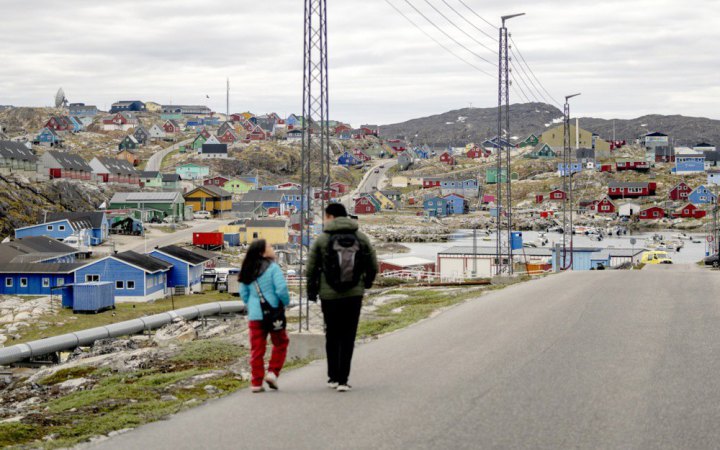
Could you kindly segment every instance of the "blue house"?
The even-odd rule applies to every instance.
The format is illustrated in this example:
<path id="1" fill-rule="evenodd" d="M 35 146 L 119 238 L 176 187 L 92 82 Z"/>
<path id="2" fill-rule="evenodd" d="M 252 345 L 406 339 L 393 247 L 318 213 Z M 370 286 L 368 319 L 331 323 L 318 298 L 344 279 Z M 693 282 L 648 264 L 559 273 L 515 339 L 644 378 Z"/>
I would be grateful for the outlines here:
<path id="1" fill-rule="evenodd" d="M 79 222 L 74 223 L 67 219 L 63 219 L 19 228 L 15 229 L 15 238 L 39 237 L 43 236 L 48 237 L 62 241 L 72 236 L 77 236 L 84 246 L 90 246 L 92 241 L 89 223 Z"/>
<path id="2" fill-rule="evenodd" d="M 673 172 L 677 175 L 697 173 L 705 172 L 705 155 L 703 154 L 694 155 L 686 154 L 676 154 L 675 165 Z"/>
<path id="3" fill-rule="evenodd" d="M 447 217 L 450 213 L 450 205 L 447 199 L 442 197 L 431 197 L 424 200 L 423 204 L 423 208 L 426 214 L 431 217 Z"/>
<path id="4" fill-rule="evenodd" d="M 2 281 L 0 285 L 0 295 L 29 295 L 33 296 L 42 295 L 48 295 L 59 292 L 54 290 L 53 288 L 73 283 L 74 277 L 74 271 L 82 265 L 75 263 L 39 263 L 35 264 L 19 263 L 9 263 L 7 264 L 0 264 L 0 278 Z"/>
<path id="5" fill-rule="evenodd" d="M 0 265 L 16 263 L 32 264 L 36 263 L 59 264 L 72 263 L 76 262 L 78 250 L 55 239 L 43 236 L 36 237 L 27 237 L 0 244 Z"/>
<path id="6" fill-rule="evenodd" d="M 429 157 L 429 151 L 419 147 L 414 147 L 413 152 L 418 159 L 428 159 Z"/>
<path id="7" fill-rule="evenodd" d="M 73 127 L 71 131 L 76 133 L 84 130 L 84 125 L 77 117 L 73 116 L 69 116 L 69 118 L 70 122 Z"/>
<path id="8" fill-rule="evenodd" d="M 147 110 L 144 102 L 137 100 L 132 101 L 120 101 L 112 104 L 109 113 L 114 114 L 120 112 L 124 112 L 132 111 L 136 112 L 143 111 Z"/>
<path id="9" fill-rule="evenodd" d="M 287 190 L 278 190 L 277 192 L 282 193 L 281 202 L 281 208 L 284 210 L 293 210 L 293 209 L 297 211 L 301 209 L 301 198 L 303 197 L 300 190 L 294 189 L 289 189 Z M 305 198 L 305 207 L 308 208 L 308 200 L 309 199 Z"/>
<path id="10" fill-rule="evenodd" d="M 688 196 L 688 201 L 694 205 L 707 204 L 714 204 L 717 198 L 715 194 L 713 194 L 711 190 L 703 185 L 701 185 L 694 189 Z"/>
<path id="11" fill-rule="evenodd" d="M 446 201 L 448 214 L 467 214 L 469 211 L 469 205 L 467 200 L 462 195 L 456 194 L 450 194 L 443 197 Z"/>
<path id="12" fill-rule="evenodd" d="M 201 284 L 204 265 L 210 259 L 202 255 L 175 245 L 156 248 L 148 254 L 151 256 L 173 265 L 168 274 L 167 286 L 173 289 L 177 295 L 182 287 L 183 293 L 201 292 Z"/>
<path id="13" fill-rule="evenodd" d="M 35 141 L 40 144 L 47 145 L 52 147 L 61 145 L 63 140 L 56 131 L 46 127 L 41 130 L 40 133 L 36 136 Z"/>
<path id="14" fill-rule="evenodd" d="M 47 215 L 47 221 L 69 220 L 74 227 L 85 228 L 89 227 L 91 238 L 90 245 L 96 246 L 105 242 L 108 238 L 109 234 L 110 222 L 104 211 L 96 211 L 94 212 L 63 212 L 51 213 Z"/>
<path id="15" fill-rule="evenodd" d="M 568 165 L 563 163 L 558 163 L 557 168 L 558 166 L 558 176 L 565 176 L 570 169 L 570 174 L 573 174 L 582 172 L 582 163 L 571 163 L 568 168 Z"/>
<path id="16" fill-rule="evenodd" d="M 343 154 L 338 157 L 338 165 L 345 166 L 347 167 L 350 166 L 361 164 L 361 161 L 353 155 L 347 151 L 346 150 Z"/>
<path id="17" fill-rule="evenodd" d="M 115 297 L 117 301 L 130 301 L 134 302 L 149 301 L 166 297 L 167 291 L 167 276 L 173 265 L 165 261 L 149 255 L 140 254 L 133 251 L 127 251 L 109 256 L 86 264 L 75 270 L 74 283 L 80 283 L 106 281 L 112 282 L 115 287 Z"/>

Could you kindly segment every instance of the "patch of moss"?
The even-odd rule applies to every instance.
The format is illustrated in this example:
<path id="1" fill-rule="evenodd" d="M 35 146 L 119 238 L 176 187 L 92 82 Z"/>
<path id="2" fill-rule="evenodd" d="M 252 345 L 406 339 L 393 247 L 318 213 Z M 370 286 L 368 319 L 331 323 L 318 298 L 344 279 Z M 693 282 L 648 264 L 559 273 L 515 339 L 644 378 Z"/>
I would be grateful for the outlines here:
<path id="1" fill-rule="evenodd" d="M 42 428 L 37 426 L 16 422 L 11 423 L 0 423 L 0 447 L 4 448 L 19 444 L 32 442 L 43 437 L 44 435 Z"/>
<path id="2" fill-rule="evenodd" d="M 40 380 L 38 384 L 45 385 L 54 385 L 71 379 L 85 377 L 94 373 L 98 368 L 87 366 L 78 366 L 65 369 L 62 369 Z"/>
<path id="3" fill-rule="evenodd" d="M 171 360 L 175 362 L 191 362 L 196 365 L 205 364 L 219 364 L 231 362 L 248 354 L 244 348 L 229 342 L 217 340 L 197 340 L 189 343 L 184 346 L 181 352 Z"/>

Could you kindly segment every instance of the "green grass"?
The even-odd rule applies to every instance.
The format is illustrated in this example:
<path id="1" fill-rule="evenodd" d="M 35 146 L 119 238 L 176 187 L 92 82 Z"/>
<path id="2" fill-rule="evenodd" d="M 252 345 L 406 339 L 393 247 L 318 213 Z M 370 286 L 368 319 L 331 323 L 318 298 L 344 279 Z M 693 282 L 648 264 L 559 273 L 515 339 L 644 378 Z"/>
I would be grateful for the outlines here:
<path id="1" fill-rule="evenodd" d="M 214 364 L 223 364 L 239 358 L 245 355 L 244 349 L 232 343 L 228 342 L 212 340 L 200 340 L 193 341 L 184 346 L 180 354 L 171 359 L 175 362 Z"/>
<path id="2" fill-rule="evenodd" d="M 78 366 L 59 370 L 54 374 L 44 378 L 37 383 L 41 385 L 54 385 L 71 379 L 85 377 L 93 373 L 97 370 L 95 367 L 85 366 Z"/>
<path id="3" fill-rule="evenodd" d="M 0 423 L 0 447 L 5 448 L 22 443 L 29 442 L 39 439 L 44 435 L 42 428 L 38 426 L 29 425 L 15 422 L 16 423 Z"/>
<path id="4" fill-rule="evenodd" d="M 110 310 L 97 314 L 74 314 L 69 308 L 58 311 L 59 307 L 55 301 L 56 312 L 41 317 L 39 321 L 19 331 L 20 339 L 6 342 L 6 345 L 10 345 L 81 330 L 94 327 L 111 324 L 144 316 L 172 310 L 172 300 L 168 298 L 150 303 L 138 303 L 134 304 L 126 303 L 117 304 L 115 310 Z M 176 309 L 204 303 L 227 300 L 238 300 L 238 298 L 225 293 L 212 291 L 208 293 L 174 297 L 174 304 Z M 45 329 L 39 328 L 44 322 Z"/>

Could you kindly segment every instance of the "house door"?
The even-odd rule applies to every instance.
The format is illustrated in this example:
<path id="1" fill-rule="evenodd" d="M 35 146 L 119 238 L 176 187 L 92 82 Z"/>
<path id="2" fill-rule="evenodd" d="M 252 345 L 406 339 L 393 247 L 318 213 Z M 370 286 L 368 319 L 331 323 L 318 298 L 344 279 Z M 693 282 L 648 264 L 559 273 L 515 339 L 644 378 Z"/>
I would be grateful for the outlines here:
<path id="1" fill-rule="evenodd" d="M 54 178 L 53 179 L 57 178 L 61 178 L 62 174 L 62 170 L 58 168 L 50 168 L 49 171 L 50 178 Z"/>

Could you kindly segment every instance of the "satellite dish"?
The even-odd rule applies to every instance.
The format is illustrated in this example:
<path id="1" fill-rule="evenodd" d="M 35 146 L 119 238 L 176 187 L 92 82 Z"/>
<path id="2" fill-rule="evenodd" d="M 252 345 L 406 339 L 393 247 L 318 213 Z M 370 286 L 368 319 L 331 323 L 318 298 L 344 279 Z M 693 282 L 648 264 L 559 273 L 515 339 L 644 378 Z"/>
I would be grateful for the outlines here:
<path id="1" fill-rule="evenodd" d="M 68 101 L 62 88 L 59 88 L 59 89 L 55 97 L 55 107 L 57 108 L 66 107 L 68 102 Z"/>

